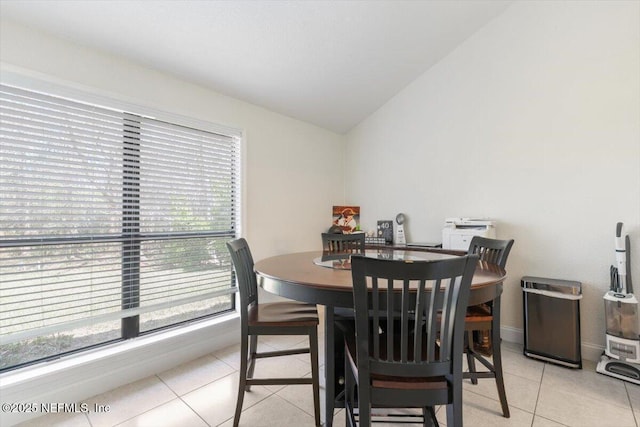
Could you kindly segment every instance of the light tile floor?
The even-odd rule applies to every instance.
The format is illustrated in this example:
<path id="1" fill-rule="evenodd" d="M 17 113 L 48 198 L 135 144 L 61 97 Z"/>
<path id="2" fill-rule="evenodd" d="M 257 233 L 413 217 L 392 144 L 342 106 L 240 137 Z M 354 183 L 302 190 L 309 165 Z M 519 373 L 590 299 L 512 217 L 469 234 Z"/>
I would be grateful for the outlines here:
<path id="1" fill-rule="evenodd" d="M 593 363 L 585 361 L 583 370 L 569 369 L 524 357 L 520 346 L 503 342 L 503 353 L 506 387 L 511 413 L 510 419 L 502 417 L 494 380 L 488 379 L 480 380 L 477 386 L 464 381 L 464 418 L 466 426 L 483 427 L 517 426 L 538 427 L 574 426 L 579 427 L 640 427 L 640 386 L 598 374 Z M 213 353 L 167 371 L 121 387 L 86 400 L 90 407 L 96 404 L 109 406 L 110 412 L 81 414 L 52 414 L 23 423 L 20 427 L 47 426 L 93 427 L 182 427 L 231 426 L 237 390 L 239 359 L 239 346 L 233 346 Z M 310 385 L 253 387 L 246 395 L 240 425 L 256 427 L 313 426 L 313 407 Z M 282 358 L 279 362 L 260 360 L 256 367 L 256 373 L 306 376 L 311 373 L 307 354 Z M 298 336 L 261 339 L 259 346 L 278 349 L 299 345 Z M 343 410 L 336 410 L 335 426 L 341 427 L 345 425 Z M 437 415 L 442 426 L 446 424 L 445 411 L 439 407 Z"/>

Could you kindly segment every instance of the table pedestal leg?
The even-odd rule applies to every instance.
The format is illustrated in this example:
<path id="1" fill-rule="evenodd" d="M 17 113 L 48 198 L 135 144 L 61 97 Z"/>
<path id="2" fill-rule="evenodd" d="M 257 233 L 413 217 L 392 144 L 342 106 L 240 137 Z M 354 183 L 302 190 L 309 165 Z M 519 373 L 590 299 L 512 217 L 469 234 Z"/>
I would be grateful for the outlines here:
<path id="1" fill-rule="evenodd" d="M 326 306 L 325 315 L 325 400 L 325 427 L 331 427 L 333 422 L 333 418 L 335 399 L 335 380 L 334 335 L 335 333 L 334 326 L 334 307 L 330 306 Z"/>

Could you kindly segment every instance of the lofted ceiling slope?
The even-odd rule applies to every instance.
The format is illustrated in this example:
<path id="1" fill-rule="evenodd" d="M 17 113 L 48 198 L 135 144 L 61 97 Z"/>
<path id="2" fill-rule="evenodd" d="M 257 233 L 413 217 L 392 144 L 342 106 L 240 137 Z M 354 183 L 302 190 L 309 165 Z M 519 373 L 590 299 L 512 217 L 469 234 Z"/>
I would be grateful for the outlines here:
<path id="1" fill-rule="evenodd" d="M 219 92 L 319 126 L 338 133 L 347 132 L 508 7 L 511 2 L 495 0 L 357 1 L 214 1 L 177 0 L 75 1 L 1 0 L 0 16 L 84 46 L 118 56 L 204 86 Z"/>

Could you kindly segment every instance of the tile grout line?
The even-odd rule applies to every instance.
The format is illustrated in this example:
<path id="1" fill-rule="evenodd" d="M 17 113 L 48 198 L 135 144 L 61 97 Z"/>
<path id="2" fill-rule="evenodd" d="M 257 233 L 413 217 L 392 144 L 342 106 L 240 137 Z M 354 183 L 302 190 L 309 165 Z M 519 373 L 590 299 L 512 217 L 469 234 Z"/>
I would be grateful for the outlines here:
<path id="1" fill-rule="evenodd" d="M 182 400 L 182 396 L 178 396 L 178 399 L 183 403 L 192 411 L 196 414 L 198 418 L 199 418 L 203 421 L 206 426 L 210 427 L 214 427 L 215 426 L 211 426 L 201 415 L 198 411 L 193 408 L 183 399 Z M 227 421 L 226 419 L 225 422 Z"/>
<path id="2" fill-rule="evenodd" d="M 535 420 L 537 412 L 539 400 L 541 395 L 542 384 L 544 379 L 545 372 L 547 367 L 546 363 L 543 364 L 543 365 L 539 383 L 538 387 L 538 391 L 533 411 L 533 417 L 531 423 L 531 427 L 535 424 Z"/>
<path id="3" fill-rule="evenodd" d="M 541 395 L 542 383 L 544 376 L 546 372 L 546 368 L 550 365 L 546 362 L 544 362 L 543 367 L 542 375 L 541 376 L 540 383 L 538 391 L 538 394 L 536 398 L 536 404 L 534 408 L 534 416 L 533 418 L 531 427 L 533 427 L 535 423 L 535 418 L 537 417 L 551 421 L 559 425 L 566 426 L 566 424 L 564 424 L 550 418 L 539 415 L 536 414 L 539 400 Z"/>
<path id="4" fill-rule="evenodd" d="M 627 397 L 633 418 L 636 425 L 636 427 L 640 427 L 640 421 L 636 415 L 636 413 L 635 409 L 631 400 L 631 396 L 629 392 L 629 384 L 626 382 L 624 382 L 624 386 Z"/>
<path id="5" fill-rule="evenodd" d="M 143 415 L 164 405 L 174 400 L 173 398 L 167 402 L 162 403 L 157 405 L 131 417 L 113 425 L 112 427 L 116 427 L 131 420 L 135 418 Z M 158 374 L 154 374 L 149 377 L 155 377 L 171 391 L 175 396 L 175 397 L 180 398 L 180 396 L 161 378 Z"/>

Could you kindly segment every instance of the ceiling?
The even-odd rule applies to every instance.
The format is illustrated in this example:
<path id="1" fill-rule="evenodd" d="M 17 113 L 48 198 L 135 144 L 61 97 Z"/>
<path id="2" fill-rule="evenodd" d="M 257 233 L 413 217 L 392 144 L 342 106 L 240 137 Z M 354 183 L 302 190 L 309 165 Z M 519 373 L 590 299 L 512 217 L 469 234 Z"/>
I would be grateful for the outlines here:
<path id="1" fill-rule="evenodd" d="M 510 1 L 487 0 L 361 1 L 233 1 L 157 0 L 67 1 L 0 0 L 0 16 L 88 47 L 126 58 L 231 96 L 339 133 L 347 132 L 508 7 Z"/>

